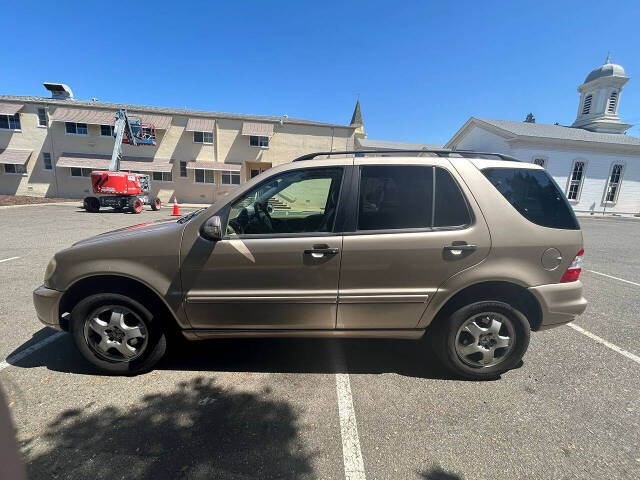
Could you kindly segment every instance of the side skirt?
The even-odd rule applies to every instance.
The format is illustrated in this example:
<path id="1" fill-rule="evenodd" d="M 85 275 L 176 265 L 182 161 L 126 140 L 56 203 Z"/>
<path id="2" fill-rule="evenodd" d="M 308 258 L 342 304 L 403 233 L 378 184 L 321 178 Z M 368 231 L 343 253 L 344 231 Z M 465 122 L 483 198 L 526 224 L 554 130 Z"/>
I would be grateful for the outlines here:
<path id="1" fill-rule="evenodd" d="M 181 332 L 187 340 L 201 340 L 219 338 L 254 338 L 277 337 L 316 338 L 378 338 L 401 339 L 420 339 L 425 333 L 425 329 L 385 329 L 351 330 L 268 330 L 202 329 L 186 329 Z"/>

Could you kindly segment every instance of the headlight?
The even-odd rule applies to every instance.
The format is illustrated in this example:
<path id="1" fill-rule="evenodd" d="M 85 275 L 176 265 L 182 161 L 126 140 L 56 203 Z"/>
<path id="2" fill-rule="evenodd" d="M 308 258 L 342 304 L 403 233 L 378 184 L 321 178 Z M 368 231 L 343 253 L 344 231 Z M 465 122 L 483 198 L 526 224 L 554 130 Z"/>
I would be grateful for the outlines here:
<path id="1" fill-rule="evenodd" d="M 56 269 L 57 265 L 57 263 L 55 257 L 53 257 L 48 264 L 46 268 L 44 276 L 44 279 L 45 285 L 48 281 L 53 275 Z"/>

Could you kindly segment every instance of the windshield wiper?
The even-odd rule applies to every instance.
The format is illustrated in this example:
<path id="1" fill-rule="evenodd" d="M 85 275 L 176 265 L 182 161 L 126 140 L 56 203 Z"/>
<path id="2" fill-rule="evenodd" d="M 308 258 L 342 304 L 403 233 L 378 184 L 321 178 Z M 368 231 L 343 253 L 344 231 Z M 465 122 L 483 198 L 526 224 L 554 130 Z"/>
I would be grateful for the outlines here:
<path id="1" fill-rule="evenodd" d="M 196 216 L 204 210 L 206 209 L 206 207 L 202 207 L 190 213 L 179 219 L 178 219 L 177 223 L 178 223 L 182 224 L 187 222 Z"/>

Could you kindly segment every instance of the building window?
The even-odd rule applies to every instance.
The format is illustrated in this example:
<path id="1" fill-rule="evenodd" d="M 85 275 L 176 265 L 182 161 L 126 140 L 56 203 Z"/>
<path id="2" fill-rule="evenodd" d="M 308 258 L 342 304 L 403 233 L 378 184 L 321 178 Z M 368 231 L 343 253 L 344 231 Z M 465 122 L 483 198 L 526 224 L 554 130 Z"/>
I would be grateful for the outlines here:
<path id="1" fill-rule="evenodd" d="M 573 167 L 571 175 L 569 182 L 567 194 L 567 199 L 575 201 L 579 201 L 582 186 L 584 178 L 584 174 L 586 165 L 584 161 L 575 161 Z"/>
<path id="2" fill-rule="evenodd" d="M 221 184 L 224 185 L 239 185 L 240 183 L 240 173 L 232 172 L 222 172 L 222 179 Z"/>
<path id="3" fill-rule="evenodd" d="M 195 174 L 195 183 L 205 183 L 214 184 L 214 170 L 209 170 L 198 169 L 194 170 Z"/>
<path id="4" fill-rule="evenodd" d="M 47 114 L 45 108 L 39 108 L 37 109 L 38 119 L 38 125 L 46 127 L 48 123 Z"/>
<path id="5" fill-rule="evenodd" d="M 269 146 L 269 137 L 263 136 L 250 136 L 250 146 L 255 147 L 268 148 Z"/>
<path id="6" fill-rule="evenodd" d="M 619 94 L 615 91 L 611 93 L 609 98 L 608 101 L 607 113 L 614 114 L 615 114 L 616 110 L 618 95 Z"/>
<path id="7" fill-rule="evenodd" d="M 213 142 L 213 133 L 211 132 L 202 132 L 194 131 L 193 134 L 193 142 L 195 143 L 212 144 Z"/>
<path id="8" fill-rule="evenodd" d="M 0 115 L 0 129 L 21 130 L 20 116 L 17 112 L 15 115 Z"/>
<path id="9" fill-rule="evenodd" d="M 590 94 L 585 97 L 585 98 L 582 111 L 582 114 L 585 115 L 589 114 L 592 101 L 592 95 Z"/>
<path id="10" fill-rule="evenodd" d="M 88 135 L 88 131 L 87 124 L 83 123 L 65 122 L 65 129 L 67 134 Z"/>
<path id="11" fill-rule="evenodd" d="M 180 161 L 180 177 L 185 178 L 188 176 L 187 167 L 187 162 L 185 161 Z"/>
<path id="12" fill-rule="evenodd" d="M 623 164 L 614 164 L 612 167 L 605 193 L 605 202 L 612 203 L 617 202 L 624 166 Z"/>
<path id="13" fill-rule="evenodd" d="M 27 173 L 26 166 L 22 165 L 10 164 L 6 164 L 5 163 L 4 168 L 6 174 L 17 174 L 21 175 Z"/>
<path id="14" fill-rule="evenodd" d="M 172 182 L 172 172 L 153 172 L 152 177 L 154 181 L 171 182 Z"/>
<path id="15" fill-rule="evenodd" d="M 113 136 L 114 132 L 114 126 L 108 125 L 100 125 L 100 132 L 101 136 Z"/>
<path id="16" fill-rule="evenodd" d="M 72 167 L 70 168 L 71 172 L 71 176 L 74 177 L 90 177 L 91 175 L 92 169 L 88 168 Z"/>
<path id="17" fill-rule="evenodd" d="M 52 167 L 51 154 L 47 152 L 43 152 L 43 159 L 44 169 L 47 170 L 52 170 Z"/>
<path id="18" fill-rule="evenodd" d="M 545 168 L 547 167 L 547 159 L 543 157 L 538 157 L 533 159 L 533 163 L 542 167 Z"/>

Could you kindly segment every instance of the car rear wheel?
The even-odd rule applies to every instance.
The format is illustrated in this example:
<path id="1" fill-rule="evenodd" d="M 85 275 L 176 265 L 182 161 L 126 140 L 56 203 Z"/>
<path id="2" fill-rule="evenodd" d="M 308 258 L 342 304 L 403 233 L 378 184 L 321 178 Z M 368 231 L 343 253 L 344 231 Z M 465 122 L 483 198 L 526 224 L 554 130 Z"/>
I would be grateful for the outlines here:
<path id="1" fill-rule="evenodd" d="M 530 333 L 529 322 L 521 312 L 506 303 L 491 301 L 472 303 L 457 310 L 449 318 L 440 320 L 431 333 L 431 342 L 437 356 L 444 366 L 458 377 L 474 380 L 482 380 L 495 379 L 501 374 L 517 366 L 528 348 Z"/>
<path id="2" fill-rule="evenodd" d="M 90 296 L 79 302 L 72 310 L 70 328 L 76 346 L 85 358 L 100 369 L 110 374 L 123 375 L 139 373 L 151 369 L 165 354 L 167 341 L 162 322 L 141 304 L 124 295 L 105 293 Z"/>

